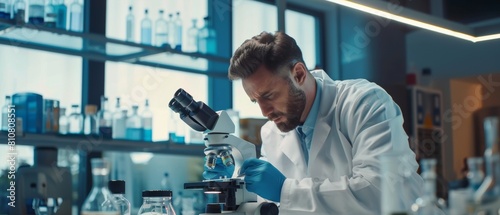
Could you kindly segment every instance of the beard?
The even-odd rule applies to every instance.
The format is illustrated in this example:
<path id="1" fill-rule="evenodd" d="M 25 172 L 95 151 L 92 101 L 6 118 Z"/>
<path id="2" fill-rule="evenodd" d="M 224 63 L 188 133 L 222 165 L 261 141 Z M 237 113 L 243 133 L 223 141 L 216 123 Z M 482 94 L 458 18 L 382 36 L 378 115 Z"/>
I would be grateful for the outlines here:
<path id="1" fill-rule="evenodd" d="M 280 112 L 275 113 L 271 113 L 268 117 L 270 119 L 274 119 L 278 117 L 283 117 L 286 119 L 282 122 L 276 123 L 278 129 L 283 132 L 288 132 L 294 129 L 301 124 L 300 119 L 303 112 L 305 108 L 306 99 L 305 92 L 294 85 L 291 79 L 288 78 L 289 93 L 288 94 L 289 100 L 286 107 L 286 113 Z"/>

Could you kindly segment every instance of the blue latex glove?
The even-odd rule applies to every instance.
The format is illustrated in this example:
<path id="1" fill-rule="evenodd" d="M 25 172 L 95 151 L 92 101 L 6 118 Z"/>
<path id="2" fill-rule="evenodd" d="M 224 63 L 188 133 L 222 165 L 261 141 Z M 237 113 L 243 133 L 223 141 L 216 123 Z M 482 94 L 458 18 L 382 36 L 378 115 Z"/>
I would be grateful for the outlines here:
<path id="1" fill-rule="evenodd" d="M 247 190 L 253 192 L 262 197 L 269 200 L 276 202 L 280 202 L 280 197 L 283 184 L 286 178 L 282 173 L 271 164 L 267 161 L 261 160 L 255 158 L 251 158 L 244 162 L 241 168 L 240 173 L 245 175 L 244 181 L 245 181 Z"/>
<path id="2" fill-rule="evenodd" d="M 216 165 L 214 169 L 211 169 L 207 167 L 204 165 L 204 171 L 202 175 L 204 179 L 208 180 L 211 179 L 218 179 L 225 176 L 228 178 L 231 178 L 233 174 L 235 168 L 234 165 L 229 166 L 225 166 L 223 163 L 221 158 L 217 158 L 216 163 Z"/>

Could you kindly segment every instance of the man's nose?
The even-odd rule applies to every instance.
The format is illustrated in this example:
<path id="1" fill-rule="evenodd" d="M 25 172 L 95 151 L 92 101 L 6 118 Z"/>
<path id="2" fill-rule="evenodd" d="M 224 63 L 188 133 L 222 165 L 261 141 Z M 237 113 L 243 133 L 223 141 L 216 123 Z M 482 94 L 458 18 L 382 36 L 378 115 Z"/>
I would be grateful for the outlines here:
<path id="1" fill-rule="evenodd" d="M 263 116 L 267 118 L 268 118 L 269 115 L 273 112 L 273 108 L 271 104 L 264 102 L 258 102 L 260 108 Z"/>

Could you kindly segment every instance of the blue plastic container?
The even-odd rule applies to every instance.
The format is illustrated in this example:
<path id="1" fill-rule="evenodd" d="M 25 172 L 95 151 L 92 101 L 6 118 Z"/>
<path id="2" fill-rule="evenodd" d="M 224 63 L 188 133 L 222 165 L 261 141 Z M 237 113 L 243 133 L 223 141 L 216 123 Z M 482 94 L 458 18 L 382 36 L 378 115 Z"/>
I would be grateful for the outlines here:
<path id="1" fill-rule="evenodd" d="M 43 109 L 44 105 L 43 102 L 43 98 L 41 95 L 34 93 L 17 93 L 12 96 L 12 104 L 15 105 L 15 109 L 16 117 L 22 118 L 22 128 L 24 132 L 29 133 L 43 133 Z"/>

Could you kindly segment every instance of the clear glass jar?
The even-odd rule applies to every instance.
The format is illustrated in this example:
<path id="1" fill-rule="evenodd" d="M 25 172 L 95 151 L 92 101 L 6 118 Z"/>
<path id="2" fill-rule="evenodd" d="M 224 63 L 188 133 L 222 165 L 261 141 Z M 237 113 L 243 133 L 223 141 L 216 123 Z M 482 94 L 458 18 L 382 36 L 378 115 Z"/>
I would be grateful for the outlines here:
<path id="1" fill-rule="evenodd" d="M 109 181 L 109 172 L 110 170 L 108 161 L 101 158 L 95 158 L 91 160 L 93 180 L 93 187 L 83 204 L 81 210 L 81 215 L 120 215 L 117 205 L 113 199 L 112 195 L 107 186 L 107 182 Z"/>
<path id="2" fill-rule="evenodd" d="M 424 180 L 423 194 L 416 201 L 411 207 L 411 209 L 414 215 L 444 215 L 446 214 L 444 205 L 440 204 L 436 195 L 436 178 L 437 180 L 436 168 L 437 160 L 433 158 L 430 158 L 421 160 L 422 176 Z"/>
<path id="3" fill-rule="evenodd" d="M 168 215 L 176 215 L 175 211 L 172 204 L 172 191 L 168 190 L 148 190 L 142 192 L 143 202 L 139 210 L 138 215 L 151 215 L 155 214 Z"/>
<path id="4" fill-rule="evenodd" d="M 123 180 L 112 180 L 108 182 L 108 187 L 113 196 L 113 199 L 117 205 L 120 211 L 120 215 L 130 215 L 131 213 L 131 203 L 126 199 L 124 195 L 125 193 L 125 181 Z"/>

